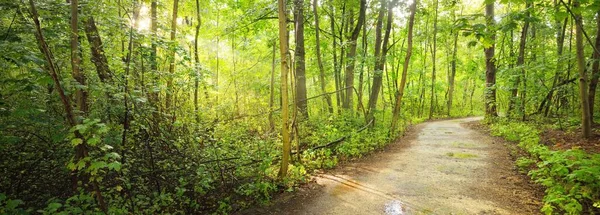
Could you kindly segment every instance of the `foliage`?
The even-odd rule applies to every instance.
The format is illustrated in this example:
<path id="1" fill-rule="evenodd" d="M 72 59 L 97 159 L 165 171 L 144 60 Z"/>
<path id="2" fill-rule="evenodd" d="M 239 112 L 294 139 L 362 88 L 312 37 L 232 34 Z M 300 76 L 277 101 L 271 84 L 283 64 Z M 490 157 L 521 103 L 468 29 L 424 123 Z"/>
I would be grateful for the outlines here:
<path id="1" fill-rule="evenodd" d="M 491 126 L 492 135 L 500 136 L 508 140 L 518 142 L 518 146 L 522 149 L 527 152 L 529 157 L 522 157 L 517 160 L 517 165 L 525 169 L 530 169 L 528 174 L 535 182 L 544 186 L 546 195 L 543 197 L 544 205 L 541 210 L 546 214 L 566 213 L 571 214 L 593 213 L 599 211 L 598 203 L 600 200 L 600 154 L 589 154 L 580 149 L 558 150 L 551 150 L 547 146 L 540 144 L 539 138 L 540 132 L 536 125 L 519 122 L 514 122 L 505 120 L 501 120 Z"/>

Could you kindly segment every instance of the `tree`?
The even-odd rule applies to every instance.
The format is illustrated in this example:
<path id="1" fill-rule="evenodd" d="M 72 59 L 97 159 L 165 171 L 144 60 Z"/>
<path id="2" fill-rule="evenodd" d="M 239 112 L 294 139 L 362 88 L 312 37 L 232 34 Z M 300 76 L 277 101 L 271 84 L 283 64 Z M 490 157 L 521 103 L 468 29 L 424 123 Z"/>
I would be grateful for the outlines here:
<path id="1" fill-rule="evenodd" d="M 401 109 L 402 101 L 404 94 L 405 87 L 407 80 L 407 76 L 410 59 L 412 54 L 413 38 L 413 29 L 416 10 L 416 6 L 419 2 L 416 0 L 410 5 L 410 14 L 408 22 L 407 45 L 407 50 L 403 65 L 402 76 L 398 91 L 396 94 L 395 103 L 393 111 L 393 114 L 391 128 L 390 130 L 392 133 L 396 131 L 397 124 Z"/>
<path id="2" fill-rule="evenodd" d="M 521 74 L 516 76 L 516 79 L 513 87 L 511 90 L 511 97 L 509 103 L 508 116 L 510 117 L 513 111 L 514 111 L 515 101 L 518 96 L 518 91 L 520 83 L 520 79 L 521 77 L 525 78 L 525 70 L 524 66 L 525 60 L 525 51 L 529 25 L 530 21 L 530 12 L 528 12 L 532 9 L 533 3 L 529 1 L 526 4 L 525 20 L 523 25 L 520 39 L 517 62 L 517 67 L 521 69 Z M 519 109 L 522 113 L 524 118 L 526 114 L 525 112 L 525 108 L 524 106 Z"/>
<path id="3" fill-rule="evenodd" d="M 439 0 L 435 0 L 435 4 L 434 9 L 435 7 L 434 18 L 433 40 L 432 55 L 432 76 L 430 103 L 429 115 L 428 119 L 432 119 L 434 111 L 435 86 L 436 72 L 436 63 L 437 57 L 436 59 L 437 43 L 437 32 L 438 16 Z"/>
<path id="4" fill-rule="evenodd" d="M 280 81 L 281 89 L 281 97 L 282 101 L 281 105 L 282 129 L 281 135 L 282 135 L 283 150 L 282 154 L 281 165 L 279 173 L 280 178 L 286 177 L 289 162 L 290 158 L 291 147 L 290 140 L 290 135 L 288 118 L 289 114 L 288 107 L 288 92 L 287 85 L 288 81 L 287 74 L 289 69 L 287 60 L 288 50 L 287 27 L 286 9 L 286 5 L 285 0 L 278 0 L 279 30 L 280 59 L 281 83 Z"/>
<path id="5" fill-rule="evenodd" d="M 318 5 L 317 0 L 313 0 L 312 7 L 313 5 L 313 11 L 315 22 L 315 49 L 317 60 L 319 71 L 319 76 L 320 88 L 322 93 L 325 94 L 323 97 L 327 105 L 327 106 L 329 113 L 333 113 L 333 107 L 331 97 L 326 91 L 325 69 L 324 68 L 321 55 L 320 42 L 320 29 L 319 24 Z"/>
<path id="6" fill-rule="evenodd" d="M 174 48 L 170 53 L 169 74 L 167 78 L 167 90 L 165 98 L 165 107 L 167 111 L 171 111 L 172 94 L 174 93 L 173 86 L 173 78 L 175 71 L 175 63 L 176 51 Z M 172 18 L 171 23 L 170 38 L 171 42 L 176 43 L 177 22 L 178 4 L 179 0 L 174 0 L 173 5 Z M 175 116 L 173 113 L 173 120 L 174 122 Z"/>
<path id="7" fill-rule="evenodd" d="M 591 118 L 590 107 L 587 88 L 588 84 L 585 63 L 584 49 L 583 42 L 583 25 L 582 18 L 581 14 L 575 14 L 576 32 L 576 44 L 577 64 L 579 76 L 579 96 L 581 107 L 581 115 L 582 119 L 581 123 L 582 131 L 582 136 L 586 138 L 591 138 Z M 578 0 L 573 0 L 573 10 L 576 11 L 579 9 L 580 4 Z"/>
<path id="8" fill-rule="evenodd" d="M 591 76 L 589 85 L 589 89 L 588 98 L 590 118 L 591 124 L 593 124 L 594 117 L 594 108 L 596 92 L 597 87 L 600 76 L 600 19 L 600 9 L 599 9 L 596 16 L 596 26 L 597 30 L 595 44 L 595 48 L 592 57 L 593 62 L 592 65 Z"/>
<path id="9" fill-rule="evenodd" d="M 374 112 L 376 109 L 379 92 L 381 90 L 382 82 L 382 77 L 385 64 L 386 60 L 386 56 L 388 49 L 388 43 L 390 34 L 393 15 L 393 8 L 398 0 L 393 0 L 388 2 L 387 7 L 387 19 L 385 33 L 384 37 L 382 42 L 382 27 L 383 19 L 386 9 L 386 0 L 381 0 L 380 3 L 379 13 L 376 26 L 375 56 L 376 60 L 373 75 L 373 81 L 371 93 L 369 97 L 368 109 L 367 114 L 367 123 L 373 121 L 372 126 L 375 124 Z"/>
<path id="10" fill-rule="evenodd" d="M 305 119 L 308 119 L 307 101 L 305 65 L 304 25 L 304 0 L 294 0 L 294 11 L 295 35 L 296 47 L 294 52 L 295 54 L 295 72 L 296 102 L 295 102 L 299 111 Z"/>
<path id="11" fill-rule="evenodd" d="M 451 65 L 451 70 L 449 75 L 448 76 L 448 87 L 447 114 L 449 116 L 451 116 L 451 112 L 453 100 L 454 91 L 455 85 L 456 69 L 457 63 L 458 41 L 458 30 L 460 29 L 456 29 L 456 26 L 453 26 L 451 33 L 453 37 L 453 47 Z M 455 10 L 452 10 L 452 14 L 454 25 L 457 22 L 456 17 Z"/>
<path id="12" fill-rule="evenodd" d="M 360 0 L 360 6 L 359 17 L 356 25 L 353 30 L 349 42 L 348 40 L 349 46 L 347 53 L 346 61 L 345 82 L 346 86 L 345 87 L 345 98 L 343 104 L 343 108 L 347 109 L 351 109 L 353 106 L 354 77 L 354 71 L 356 58 L 357 40 L 361 30 L 362 26 L 365 21 L 366 7 L 366 0 Z"/>
<path id="13" fill-rule="evenodd" d="M 492 118 L 497 116 L 496 103 L 496 67 L 494 58 L 495 48 L 495 39 L 496 39 L 494 23 L 494 1 L 487 1 L 485 6 L 487 30 L 487 35 L 490 44 L 484 47 L 484 51 L 486 60 L 486 86 L 484 94 L 485 94 L 485 108 L 486 118 Z"/>

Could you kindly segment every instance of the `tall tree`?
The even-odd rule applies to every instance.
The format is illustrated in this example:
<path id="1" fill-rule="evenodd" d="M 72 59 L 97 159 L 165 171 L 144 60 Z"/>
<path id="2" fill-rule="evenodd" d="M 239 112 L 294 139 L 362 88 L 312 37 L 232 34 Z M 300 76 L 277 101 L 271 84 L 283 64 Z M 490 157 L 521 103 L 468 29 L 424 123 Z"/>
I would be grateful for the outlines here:
<path id="1" fill-rule="evenodd" d="M 289 122 L 288 115 L 289 117 L 288 102 L 288 90 L 287 88 L 289 67 L 288 66 L 287 58 L 288 54 L 288 48 L 286 8 L 286 4 L 285 0 L 278 0 L 278 7 L 279 35 L 280 52 L 281 78 L 281 83 L 280 81 L 281 89 L 281 100 L 282 98 L 281 106 L 282 128 L 282 138 L 283 148 L 281 164 L 279 173 L 279 177 L 282 178 L 287 175 L 289 161 L 290 159 L 291 148 L 290 139 Z"/>
<path id="2" fill-rule="evenodd" d="M 354 71 L 356 58 L 357 40 L 361 30 L 362 26 L 365 21 L 366 7 L 366 0 L 360 0 L 360 6 L 359 17 L 356 25 L 353 30 L 349 42 L 348 40 L 349 47 L 347 51 L 346 63 L 345 78 L 345 98 L 343 104 L 343 109 L 350 109 L 353 107 L 354 75 Z"/>
<path id="3" fill-rule="evenodd" d="M 336 98 L 336 102 L 338 113 L 339 111 L 341 106 L 342 96 L 341 90 L 340 75 L 341 65 L 338 64 L 337 49 L 337 45 L 338 45 L 336 36 L 335 31 L 336 33 L 335 22 L 335 8 L 332 0 L 331 2 L 330 0 L 330 8 L 329 15 L 332 40 L 333 48 L 332 47 L 333 63 L 334 80 L 335 86 Z"/>
<path id="4" fill-rule="evenodd" d="M 194 66 L 195 71 L 194 86 L 194 113 L 197 124 L 200 121 L 198 109 L 199 107 L 198 100 L 199 80 L 201 75 L 200 72 L 200 60 L 198 50 L 198 40 L 200 32 L 200 28 L 202 23 L 201 21 L 200 8 L 199 0 L 196 0 L 196 7 L 197 23 L 195 28 L 194 47 L 194 61 L 195 65 Z"/>
<path id="5" fill-rule="evenodd" d="M 112 82 L 112 73 L 110 70 L 107 58 L 104 51 L 103 44 L 97 29 L 94 18 L 93 16 L 89 16 L 85 21 L 85 33 L 88 41 L 90 45 L 91 53 L 91 62 L 95 65 L 98 76 L 103 83 L 107 83 Z"/>
<path id="6" fill-rule="evenodd" d="M 329 113 L 333 113 L 333 107 L 331 98 L 330 94 L 327 94 L 326 89 L 325 70 L 323 64 L 321 53 L 320 44 L 320 29 L 319 24 L 318 5 L 317 0 L 313 0 L 312 4 L 313 8 L 313 12 L 315 21 L 315 44 L 316 44 L 315 48 L 317 60 L 319 71 L 319 80 L 321 92 L 324 94 L 324 99 L 327 105 L 327 106 Z"/>
<path id="7" fill-rule="evenodd" d="M 439 0 L 435 0 L 434 6 L 435 10 L 434 14 L 433 33 L 433 37 L 432 58 L 432 75 L 430 103 L 429 114 L 428 119 L 432 119 L 434 111 L 435 106 L 434 104 L 435 92 L 436 70 L 436 64 L 437 58 L 436 60 L 437 42 L 437 33 L 438 29 L 437 26 L 438 22 L 438 18 Z"/>
<path id="8" fill-rule="evenodd" d="M 387 19 L 385 33 L 383 40 L 382 37 L 382 32 L 383 18 L 386 11 L 386 0 L 381 0 L 380 5 L 376 28 L 375 54 L 374 55 L 376 59 L 373 77 L 373 81 L 371 93 L 369 99 L 367 115 L 367 122 L 374 120 L 374 113 L 376 109 L 378 97 L 381 90 L 382 84 L 382 77 L 385 64 L 386 60 L 387 48 L 393 20 L 393 7 L 397 2 L 397 0 L 393 0 L 388 2 L 387 7 Z M 376 123 L 372 123 L 373 126 Z"/>
<path id="9" fill-rule="evenodd" d="M 524 65 L 525 61 L 525 55 L 526 43 L 528 32 L 529 25 L 530 21 L 530 11 L 533 4 L 531 1 L 527 1 L 526 6 L 525 18 L 521 34 L 519 46 L 517 62 L 517 67 L 521 70 L 521 74 L 517 75 L 513 86 L 511 90 L 511 96 L 509 100 L 509 108 L 507 113 L 509 117 L 511 116 L 513 111 L 515 110 L 515 106 L 516 100 L 518 96 L 518 90 L 520 85 L 521 77 L 523 77 L 524 79 L 525 71 Z M 523 111 L 524 115 L 524 107 L 521 107 L 519 111 Z"/>
<path id="10" fill-rule="evenodd" d="M 304 29 L 304 0 L 295 0 L 294 5 L 294 11 L 295 35 L 296 47 L 294 52 L 295 54 L 295 80 L 296 94 L 295 98 L 297 107 L 304 119 L 308 119 L 307 101 L 307 97 L 305 63 L 305 52 Z"/>
<path id="11" fill-rule="evenodd" d="M 576 25 L 576 44 L 577 64 L 579 75 L 579 93 L 581 108 L 582 125 L 583 137 L 587 138 L 591 138 L 591 120 L 590 107 L 587 88 L 588 84 L 585 63 L 584 49 L 583 42 L 584 42 L 583 35 L 583 25 L 582 16 L 580 13 L 576 13 L 574 18 Z M 578 0 L 574 0 L 573 5 L 573 11 L 578 11 L 580 6 L 580 2 Z"/>
<path id="12" fill-rule="evenodd" d="M 407 76 L 410 59 L 412 54 L 413 38 L 413 29 L 416 10 L 416 5 L 418 4 L 418 0 L 414 0 L 410 8 L 410 14 L 408 22 L 407 45 L 407 49 L 406 54 L 403 65 L 402 77 L 400 83 L 399 88 L 396 94 L 395 102 L 392 119 L 391 128 L 392 136 L 396 132 L 397 122 L 400 114 L 401 108 L 405 87 L 407 80 Z"/>
<path id="13" fill-rule="evenodd" d="M 447 115 L 451 117 L 451 111 L 452 107 L 453 99 L 455 84 L 456 69 L 457 65 L 458 39 L 458 30 L 454 26 L 451 31 L 451 33 L 453 37 L 453 46 L 451 64 L 451 68 L 450 73 L 448 76 L 448 88 L 447 109 Z M 454 8 L 452 11 L 452 15 L 454 24 L 456 24 L 456 14 Z M 457 5 L 458 2 L 453 3 Z"/>
<path id="14" fill-rule="evenodd" d="M 173 46 L 171 51 L 170 49 L 169 68 L 169 73 L 167 77 L 167 89 L 165 99 L 165 107 L 168 112 L 171 108 L 172 97 L 174 92 L 173 85 L 173 78 L 175 71 L 175 63 L 176 51 Z M 170 39 L 174 46 L 176 43 L 177 22 L 178 4 L 179 0 L 174 0 L 173 6 L 170 35 Z"/>
<path id="15" fill-rule="evenodd" d="M 484 47 L 485 56 L 486 60 L 486 83 L 484 95 L 485 99 L 485 112 L 486 118 L 492 118 L 497 116 L 496 103 L 496 68 L 494 56 L 495 54 L 495 41 L 496 37 L 495 33 L 494 6 L 495 0 L 487 1 L 486 0 L 485 13 L 487 29 L 486 30 L 490 45 Z"/>
<path id="16" fill-rule="evenodd" d="M 592 57 L 593 62 L 592 66 L 590 82 L 589 87 L 589 93 L 588 97 L 589 103 L 589 110 L 591 123 L 593 124 L 594 107 L 595 101 L 596 91 L 600 76 L 600 53 L 597 51 L 600 51 L 600 10 L 598 10 L 596 17 L 596 26 L 597 30 L 595 44 L 595 48 Z"/>

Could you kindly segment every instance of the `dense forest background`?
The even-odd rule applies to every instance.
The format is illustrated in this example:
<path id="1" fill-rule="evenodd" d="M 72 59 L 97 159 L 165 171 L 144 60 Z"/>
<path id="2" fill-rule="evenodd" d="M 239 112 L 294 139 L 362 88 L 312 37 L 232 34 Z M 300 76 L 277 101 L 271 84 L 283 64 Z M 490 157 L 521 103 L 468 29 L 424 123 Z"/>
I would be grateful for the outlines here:
<path id="1" fill-rule="evenodd" d="M 599 74 L 600 44 L 600 3 L 592 0 L 485 0 L 353 0 L 297 0 L 291 1 L 238 0 L 0 0 L 0 183 L 0 213 L 74 213 L 228 213 L 238 211 L 253 204 L 268 202 L 274 192 L 292 190 L 316 169 L 334 167 L 341 161 L 354 159 L 380 148 L 400 136 L 409 125 L 429 119 L 485 114 L 489 123 L 505 120 L 548 122 L 575 126 L 582 137 L 593 137 L 593 121 L 600 117 L 596 92 Z M 589 195 L 575 198 L 580 211 L 598 201 L 598 178 L 591 177 Z M 561 202 L 550 202 L 548 207 L 569 211 Z"/>

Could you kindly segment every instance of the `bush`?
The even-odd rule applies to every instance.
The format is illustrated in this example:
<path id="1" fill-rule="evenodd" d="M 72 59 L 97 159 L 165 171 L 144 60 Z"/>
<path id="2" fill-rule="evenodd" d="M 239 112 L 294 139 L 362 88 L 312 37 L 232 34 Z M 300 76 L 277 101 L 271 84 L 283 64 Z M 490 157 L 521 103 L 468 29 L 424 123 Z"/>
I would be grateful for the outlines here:
<path id="1" fill-rule="evenodd" d="M 529 167 L 535 164 L 528 174 L 535 182 L 542 185 L 546 188 L 543 200 L 544 204 L 541 211 L 547 214 L 563 213 L 570 214 L 593 213 L 598 212 L 600 205 L 600 154 L 589 154 L 581 150 L 575 149 L 563 151 L 550 150 L 547 146 L 540 144 L 539 130 L 532 125 L 519 122 L 510 122 L 501 120 L 491 126 L 492 134 L 496 136 L 500 136 L 511 141 L 518 141 L 518 146 L 529 154 L 529 157 L 517 159 L 517 166 L 522 168 Z"/>

